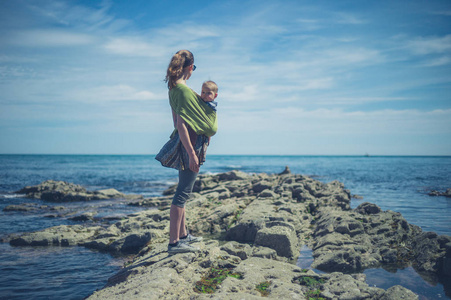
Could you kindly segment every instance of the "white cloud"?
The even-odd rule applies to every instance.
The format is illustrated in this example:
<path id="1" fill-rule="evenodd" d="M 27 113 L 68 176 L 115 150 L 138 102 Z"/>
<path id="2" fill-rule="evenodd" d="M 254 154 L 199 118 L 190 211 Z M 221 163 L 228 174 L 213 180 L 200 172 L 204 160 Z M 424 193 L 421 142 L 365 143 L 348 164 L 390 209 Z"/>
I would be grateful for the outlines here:
<path id="1" fill-rule="evenodd" d="M 247 85 L 242 87 L 237 87 L 235 90 L 227 89 L 224 93 L 220 93 L 220 98 L 224 99 L 227 101 L 243 103 L 243 102 L 256 101 L 261 97 L 261 95 L 260 90 L 259 90 L 257 85 Z"/>
<path id="2" fill-rule="evenodd" d="M 336 14 L 337 22 L 337 23 L 342 24 L 360 25 L 363 24 L 367 23 L 367 21 L 362 19 L 357 16 L 353 14 L 341 12 Z"/>
<path id="3" fill-rule="evenodd" d="M 5 78 L 16 78 L 21 77 L 21 78 L 25 77 L 30 78 L 30 77 L 34 77 L 37 75 L 37 71 L 32 68 L 23 66 L 0 66 L 0 79 Z"/>
<path id="4" fill-rule="evenodd" d="M 158 57 L 163 55 L 167 53 L 167 49 L 163 46 L 150 43 L 140 38 L 123 37 L 121 38 L 113 38 L 104 45 L 105 49 L 110 52 L 116 54 L 129 56 L 150 57 Z"/>
<path id="5" fill-rule="evenodd" d="M 423 66 L 428 67 L 435 67 L 447 65 L 451 63 L 451 58 L 448 56 L 443 56 L 438 58 L 432 59 L 423 64 Z"/>
<path id="6" fill-rule="evenodd" d="M 298 28 L 302 30 L 309 31 L 313 31 L 321 29 L 324 26 L 319 20 L 311 19 L 300 18 L 295 20 L 295 24 L 297 23 Z"/>
<path id="7" fill-rule="evenodd" d="M 54 23 L 68 27 L 75 28 L 79 30 L 92 31 L 97 31 L 110 32 L 124 28 L 132 22 L 116 17 L 109 13 L 111 6 L 111 1 L 102 1 L 99 3 L 95 3 L 96 8 L 91 8 L 87 6 L 78 5 L 72 2 L 60 1 L 50 0 L 52 1 L 40 1 L 39 5 L 32 2 L 26 3 L 26 7 L 34 11 L 38 15 L 40 15 L 49 22 Z"/>
<path id="8" fill-rule="evenodd" d="M 373 154 L 420 154 L 424 152 L 434 154 L 449 154 L 449 147 L 446 151 L 446 143 L 442 137 L 451 135 L 451 109 L 426 111 L 414 110 L 383 110 L 367 112 L 361 111 L 354 111 L 348 112 L 338 109 L 325 109 L 307 110 L 297 107 L 280 107 L 270 111 L 266 110 L 257 110 L 253 112 L 245 112 L 237 110 L 232 112 L 221 112 L 219 120 L 219 128 L 217 136 L 213 140 L 213 150 L 218 153 L 280 154 L 362 154 L 366 152 Z M 425 136 L 429 137 L 431 144 L 422 145 Z"/>
<path id="9" fill-rule="evenodd" d="M 374 49 L 364 48 L 360 46 L 356 46 L 356 47 L 336 48 L 329 49 L 324 51 L 323 54 L 328 63 L 335 65 L 343 66 L 351 64 L 351 65 L 364 64 L 375 64 L 379 63 L 384 60 L 383 56 L 381 54 L 378 50 Z"/>
<path id="10" fill-rule="evenodd" d="M 287 106 L 264 111 L 247 112 L 239 111 L 226 115 L 221 115 L 221 130 L 236 132 L 244 132 L 250 134 L 260 134 L 265 132 L 269 135 L 276 135 L 280 131 L 287 131 L 301 135 L 313 135 L 324 138 L 332 134 L 345 136 L 350 135 L 364 135 L 386 134 L 390 136 L 401 135 L 451 133 L 451 109 L 424 111 L 411 109 L 407 110 L 393 110 L 389 109 L 374 111 L 352 111 L 348 112 L 338 109 L 327 109 L 305 110 L 301 108 Z"/>
<path id="11" fill-rule="evenodd" d="M 200 25 L 196 23 L 189 22 L 185 22 L 181 24 L 171 25 L 155 31 L 161 37 L 166 37 L 170 39 L 172 38 L 194 40 L 202 39 L 206 38 L 219 37 L 220 35 L 215 25 Z"/>
<path id="12" fill-rule="evenodd" d="M 446 10 L 442 11 L 438 11 L 432 12 L 432 14 L 439 15 L 447 16 L 451 16 L 451 10 Z"/>
<path id="13" fill-rule="evenodd" d="M 155 100 L 159 100 L 162 98 L 149 91 L 145 90 L 138 90 L 128 85 L 122 85 L 108 86 L 102 86 L 94 88 L 87 90 L 80 91 L 72 95 L 76 100 L 81 101 L 97 102 L 122 101 L 138 101 Z"/>
<path id="14" fill-rule="evenodd" d="M 68 30 L 50 29 L 35 29 L 33 30 L 25 30 L 13 32 L 11 34 L 8 38 L 5 39 L 5 42 L 13 45 L 29 47 L 62 47 L 79 46 L 91 44 L 96 40 L 93 36 L 83 33 L 72 32 Z"/>
<path id="15" fill-rule="evenodd" d="M 316 99 L 317 102 L 326 105 L 353 105 L 360 104 L 358 105 L 364 104 L 381 102 L 404 101 L 413 100 L 415 99 L 404 97 L 382 97 L 360 96 L 350 97 L 341 97 L 331 96 L 324 98 Z"/>
<path id="16" fill-rule="evenodd" d="M 447 53 L 451 52 L 451 35 L 447 35 L 442 37 L 420 37 L 413 40 L 408 43 L 409 48 L 415 53 L 422 55 L 442 53 Z"/>

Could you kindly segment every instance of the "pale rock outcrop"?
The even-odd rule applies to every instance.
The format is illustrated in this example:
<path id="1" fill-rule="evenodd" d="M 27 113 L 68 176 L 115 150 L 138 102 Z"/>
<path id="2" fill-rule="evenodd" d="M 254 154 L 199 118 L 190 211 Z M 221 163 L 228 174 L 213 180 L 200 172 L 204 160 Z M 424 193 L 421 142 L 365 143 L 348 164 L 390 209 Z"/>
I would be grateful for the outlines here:
<path id="1" fill-rule="evenodd" d="M 47 180 L 38 185 L 26 187 L 16 192 L 18 194 L 24 194 L 29 198 L 35 198 L 50 202 L 61 202 L 84 201 L 115 199 L 121 198 L 124 199 L 139 199 L 143 197 L 139 195 L 128 195 L 121 193 L 114 189 L 107 189 L 96 191 L 88 191 L 82 186 L 62 181 Z"/>

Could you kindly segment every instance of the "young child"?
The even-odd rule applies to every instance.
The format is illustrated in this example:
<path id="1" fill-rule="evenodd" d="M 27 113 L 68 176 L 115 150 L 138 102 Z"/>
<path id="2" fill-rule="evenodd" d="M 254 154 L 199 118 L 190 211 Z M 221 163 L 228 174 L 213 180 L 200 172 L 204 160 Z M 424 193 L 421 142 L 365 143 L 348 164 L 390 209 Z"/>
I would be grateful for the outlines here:
<path id="1" fill-rule="evenodd" d="M 211 81 L 205 81 L 202 86 L 201 96 L 200 96 L 203 101 L 207 104 L 216 112 L 217 102 L 213 100 L 218 96 L 218 88 L 217 84 L 213 81 L 209 80 Z M 209 137 L 208 140 L 208 146 L 210 143 L 211 137 Z M 206 153 L 206 148 L 204 150 Z"/>
<path id="2" fill-rule="evenodd" d="M 201 96 L 202 100 L 206 103 L 215 111 L 216 111 L 217 102 L 214 101 L 218 95 L 218 87 L 216 83 L 212 81 L 205 81 L 202 86 Z"/>

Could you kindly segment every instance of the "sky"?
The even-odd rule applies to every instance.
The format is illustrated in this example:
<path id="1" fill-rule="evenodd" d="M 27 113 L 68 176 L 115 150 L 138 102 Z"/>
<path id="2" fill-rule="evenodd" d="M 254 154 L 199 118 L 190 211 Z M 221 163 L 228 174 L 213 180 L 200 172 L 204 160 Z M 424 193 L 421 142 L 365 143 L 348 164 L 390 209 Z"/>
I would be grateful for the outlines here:
<path id="1" fill-rule="evenodd" d="M 294 155 L 451 155 L 451 1 L 334 1 L 250 1 L 246 0 L 234 1 L 118 1 L 0 0 L 0 154 L 155 154 L 168 139 L 173 127 L 164 75 L 171 57 L 180 49 L 187 49 L 194 53 L 196 69 L 187 84 L 199 93 L 204 80 L 213 80 L 219 85 L 218 106 L 218 132 L 211 140 L 208 154 Z"/>

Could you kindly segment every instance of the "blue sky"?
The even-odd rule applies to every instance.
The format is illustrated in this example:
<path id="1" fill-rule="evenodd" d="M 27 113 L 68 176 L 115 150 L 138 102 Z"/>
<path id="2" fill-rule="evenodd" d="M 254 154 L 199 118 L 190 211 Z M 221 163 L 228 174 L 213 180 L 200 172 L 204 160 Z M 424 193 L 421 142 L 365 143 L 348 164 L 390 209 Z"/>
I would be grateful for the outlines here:
<path id="1" fill-rule="evenodd" d="M 103 154 L 154 154 L 166 142 L 172 130 L 172 122 L 167 96 L 167 87 L 163 80 L 170 58 L 178 49 L 189 49 L 194 53 L 197 69 L 187 84 L 199 92 L 202 82 L 209 79 L 219 84 L 218 106 L 219 130 L 210 147 L 209 154 L 245 154 L 358 155 L 366 153 L 377 155 L 451 155 L 451 1 L 121 1 L 0 1 L 0 153 Z"/>

